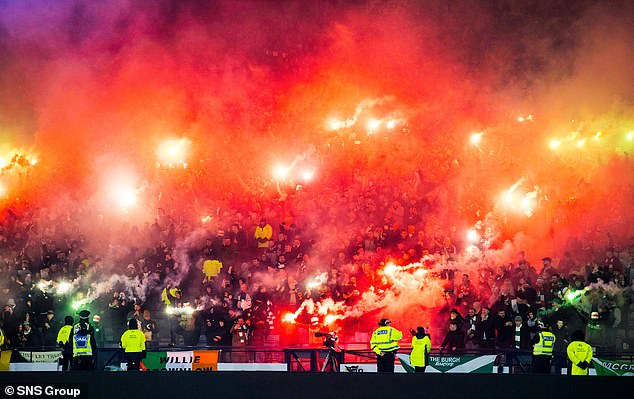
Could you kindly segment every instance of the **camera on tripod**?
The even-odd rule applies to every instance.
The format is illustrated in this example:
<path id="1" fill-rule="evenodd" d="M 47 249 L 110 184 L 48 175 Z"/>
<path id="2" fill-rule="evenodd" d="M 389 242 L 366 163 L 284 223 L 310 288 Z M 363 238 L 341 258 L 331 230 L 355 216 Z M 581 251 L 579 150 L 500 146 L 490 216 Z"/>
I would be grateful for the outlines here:
<path id="1" fill-rule="evenodd" d="M 330 333 L 326 332 L 315 332 L 314 335 L 316 337 L 324 337 L 324 340 L 323 345 L 326 347 L 331 349 L 335 349 L 336 342 L 338 338 L 337 334 L 334 332 Z"/>

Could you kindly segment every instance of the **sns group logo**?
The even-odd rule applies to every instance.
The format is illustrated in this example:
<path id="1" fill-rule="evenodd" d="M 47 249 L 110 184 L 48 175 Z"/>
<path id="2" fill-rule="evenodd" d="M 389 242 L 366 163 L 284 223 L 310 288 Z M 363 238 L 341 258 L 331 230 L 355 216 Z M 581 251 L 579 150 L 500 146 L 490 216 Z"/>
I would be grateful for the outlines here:
<path id="1" fill-rule="evenodd" d="M 41 396 L 50 397 L 71 397 L 76 398 L 80 396 L 81 392 L 80 388 L 59 388 L 51 386 L 29 385 L 18 385 L 14 386 L 6 386 L 4 389 L 4 393 L 6 397 L 37 397 Z"/>

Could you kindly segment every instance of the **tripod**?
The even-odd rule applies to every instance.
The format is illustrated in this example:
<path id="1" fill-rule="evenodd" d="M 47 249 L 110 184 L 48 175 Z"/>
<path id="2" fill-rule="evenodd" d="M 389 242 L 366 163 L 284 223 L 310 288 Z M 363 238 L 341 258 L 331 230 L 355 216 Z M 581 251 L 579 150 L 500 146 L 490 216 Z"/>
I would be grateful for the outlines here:
<path id="1" fill-rule="evenodd" d="M 334 348 L 329 348 L 329 350 L 323 365 L 321 369 L 321 372 L 325 372 L 328 367 L 330 367 L 330 372 L 339 372 L 339 361 L 337 357 L 337 352 Z"/>

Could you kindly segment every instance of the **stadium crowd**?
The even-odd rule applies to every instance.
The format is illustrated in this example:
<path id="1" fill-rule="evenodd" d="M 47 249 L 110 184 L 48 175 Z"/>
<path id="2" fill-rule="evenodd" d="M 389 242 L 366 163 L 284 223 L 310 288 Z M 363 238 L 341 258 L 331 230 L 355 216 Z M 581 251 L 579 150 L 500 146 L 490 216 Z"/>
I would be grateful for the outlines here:
<path id="1" fill-rule="evenodd" d="M 200 221 L 199 210 L 177 206 L 178 197 L 161 204 L 154 222 L 141 225 L 122 224 L 118 230 L 101 215 L 95 215 L 87 207 L 29 210 L 17 214 L 6 210 L 0 226 L 0 302 L 3 307 L 0 323 L 10 348 L 56 347 L 55 338 L 65 316 L 86 308 L 92 311 L 100 344 L 115 344 L 131 318 L 137 319 L 149 342 L 161 340 L 172 345 L 234 346 L 306 343 L 307 337 L 297 337 L 297 329 L 291 331 L 282 321 L 283 313 L 296 311 L 304 300 L 320 301 L 328 298 L 354 305 L 368 288 L 382 284 L 376 270 L 388 257 L 401 266 L 430 255 L 447 265 L 466 250 L 456 226 L 444 226 L 439 222 L 440 200 L 432 195 L 419 195 L 416 177 L 405 183 L 409 190 L 386 181 L 353 178 L 345 191 L 327 187 L 315 195 L 298 189 L 278 190 L 280 197 L 272 199 L 260 194 L 232 196 L 216 200 L 209 208 L 217 211 Z M 516 261 L 494 266 L 482 264 L 468 271 L 446 268 L 439 274 L 445 281 L 446 304 L 430 322 L 434 344 L 450 351 L 481 348 L 528 348 L 537 317 L 549 324 L 557 337 L 558 350 L 564 349 L 572 331 L 584 330 L 588 341 L 599 350 L 620 351 L 630 349 L 634 338 L 634 318 L 629 315 L 634 296 L 634 239 L 615 243 L 609 234 L 593 233 L 575 238 L 556 261 L 546 256 L 541 267 L 533 267 L 520 252 Z M 344 330 L 355 330 L 355 320 L 345 320 Z M 308 284 L 323 273 L 323 284 Z M 310 314 L 297 321 L 309 326 Z"/>

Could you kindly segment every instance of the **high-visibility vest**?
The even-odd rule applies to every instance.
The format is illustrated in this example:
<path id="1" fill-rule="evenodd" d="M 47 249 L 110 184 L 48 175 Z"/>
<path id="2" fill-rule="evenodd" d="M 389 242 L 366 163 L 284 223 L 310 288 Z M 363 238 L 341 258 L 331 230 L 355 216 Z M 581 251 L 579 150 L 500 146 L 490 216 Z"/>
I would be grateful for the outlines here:
<path id="1" fill-rule="evenodd" d="M 63 347 L 64 346 L 68 343 L 70 336 L 71 331 L 74 327 L 71 325 L 65 325 L 60 328 L 60 329 L 57 335 L 57 339 L 56 342 L 59 343 L 61 342 Z"/>
<path id="2" fill-rule="evenodd" d="M 420 339 L 415 336 L 412 339 L 412 351 L 410 357 L 410 361 L 412 366 L 419 367 L 423 367 L 427 366 L 426 360 L 427 362 L 426 356 L 431 350 L 431 341 L 428 335 L 424 335 L 426 336 Z"/>
<path id="3" fill-rule="evenodd" d="M 2 329 L 0 329 L 0 347 L 4 345 L 5 338 Z"/>
<path id="4" fill-rule="evenodd" d="M 567 347 L 567 353 L 568 357 L 572 364 L 571 375 L 588 375 L 589 371 L 589 368 L 583 369 L 578 366 L 579 363 L 583 361 L 587 362 L 588 364 L 591 362 L 593 355 L 593 350 L 591 346 L 585 342 L 581 341 L 572 341 Z"/>
<path id="5" fill-rule="evenodd" d="M 556 337 L 551 332 L 545 331 L 540 331 L 539 334 L 539 340 L 534 346 L 533 351 L 533 355 L 545 355 L 552 356 L 553 349 Z"/>
<path id="6" fill-rule="evenodd" d="M 137 353 L 146 350 L 146 338 L 143 332 L 137 329 L 128 330 L 123 333 L 121 339 L 121 344 L 122 348 L 124 348 L 126 353 Z"/>
<path id="7" fill-rule="evenodd" d="M 91 342 L 91 334 L 89 333 L 84 334 L 78 333 L 73 334 L 73 357 L 86 356 L 93 356 Z"/>
<path id="8" fill-rule="evenodd" d="M 388 326 L 384 326 L 378 328 L 373 332 L 372 337 L 370 342 L 371 348 L 375 353 L 379 354 L 382 352 L 389 352 L 394 351 L 400 349 L 398 342 L 402 337 L 402 332 L 392 327 Z"/>

